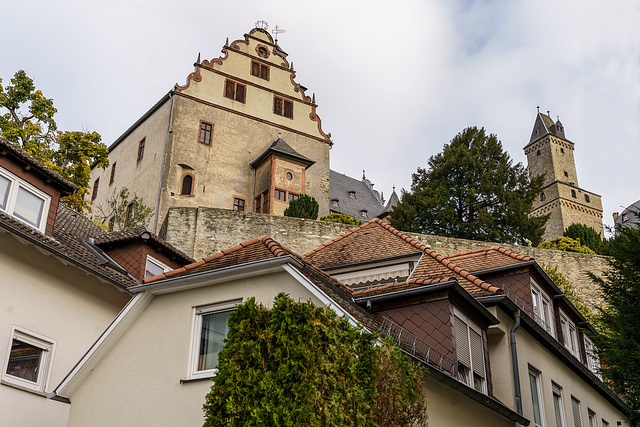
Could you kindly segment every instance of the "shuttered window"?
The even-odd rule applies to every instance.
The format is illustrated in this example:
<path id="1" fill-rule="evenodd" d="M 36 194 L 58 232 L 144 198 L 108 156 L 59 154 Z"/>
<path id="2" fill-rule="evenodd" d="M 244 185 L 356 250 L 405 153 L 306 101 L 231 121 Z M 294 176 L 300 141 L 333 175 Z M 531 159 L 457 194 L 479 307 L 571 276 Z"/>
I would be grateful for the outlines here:
<path id="1" fill-rule="evenodd" d="M 469 386 L 481 392 L 486 392 L 486 374 L 484 356 L 484 350 L 482 334 L 480 328 L 464 315 L 456 310 L 453 310 L 457 313 L 454 316 L 454 335 L 456 346 L 456 351 L 458 375 L 458 379 Z"/>
<path id="2" fill-rule="evenodd" d="M 269 80 L 269 66 L 259 63 L 255 61 L 252 61 L 251 66 L 251 75 L 258 77 L 265 80 Z"/>
<path id="3" fill-rule="evenodd" d="M 274 96 L 274 114 L 282 116 L 293 119 L 293 102 L 277 96 Z"/>
<path id="4" fill-rule="evenodd" d="M 230 99 L 243 103 L 245 103 L 246 99 L 246 86 L 236 82 L 227 79 L 225 86 L 225 92 L 224 96 Z"/>
<path id="5" fill-rule="evenodd" d="M 582 427 L 580 411 L 580 401 L 573 396 L 571 396 L 572 410 L 574 423 L 574 427 Z"/>

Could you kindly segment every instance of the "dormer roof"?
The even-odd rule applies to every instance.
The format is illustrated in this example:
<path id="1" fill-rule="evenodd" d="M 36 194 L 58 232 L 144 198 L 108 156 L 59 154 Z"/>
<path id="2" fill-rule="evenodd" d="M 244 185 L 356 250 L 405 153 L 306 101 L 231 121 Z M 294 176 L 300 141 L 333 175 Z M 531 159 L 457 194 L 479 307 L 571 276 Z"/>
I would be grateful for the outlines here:
<path id="1" fill-rule="evenodd" d="M 269 144 L 259 156 L 250 163 L 250 166 L 255 169 L 258 166 L 271 155 L 273 155 L 302 164 L 307 168 L 314 164 L 316 162 L 302 155 L 295 150 L 279 136 L 276 140 Z"/>

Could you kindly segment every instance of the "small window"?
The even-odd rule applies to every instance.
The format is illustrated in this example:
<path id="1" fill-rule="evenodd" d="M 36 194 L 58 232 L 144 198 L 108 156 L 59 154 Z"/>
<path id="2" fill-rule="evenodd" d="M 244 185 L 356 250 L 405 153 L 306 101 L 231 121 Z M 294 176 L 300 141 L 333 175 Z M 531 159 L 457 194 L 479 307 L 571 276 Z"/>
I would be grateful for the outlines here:
<path id="1" fill-rule="evenodd" d="M 8 351 L 2 377 L 3 381 L 32 390 L 40 392 L 44 392 L 46 388 L 55 342 L 49 339 L 34 333 L 23 330 L 19 330 L 14 327 L 11 339 L 11 346 Z"/>
<path id="2" fill-rule="evenodd" d="M 361 210 L 361 216 L 365 218 L 369 217 L 368 216 L 368 211 L 366 210 Z"/>
<path id="3" fill-rule="evenodd" d="M 132 201 L 131 203 L 129 203 L 126 209 L 125 226 L 125 228 L 129 228 L 134 225 L 132 223 L 134 219 L 134 205 Z"/>
<path id="4" fill-rule="evenodd" d="M 606 419 L 601 419 L 602 425 L 602 427 L 609 427 L 609 425 L 608 421 L 604 420 Z"/>
<path id="5" fill-rule="evenodd" d="M 233 210 L 236 211 L 244 212 L 245 210 L 245 200 L 240 198 L 236 198 L 238 197 L 234 198 Z"/>
<path id="6" fill-rule="evenodd" d="M 568 176 L 569 176 L 567 171 L 562 172 L 564 173 L 564 176 L 568 178 Z"/>
<path id="7" fill-rule="evenodd" d="M 155 277 L 164 273 L 168 271 L 172 270 L 172 268 L 153 257 L 147 255 L 145 270 L 145 278 Z"/>
<path id="8" fill-rule="evenodd" d="M 269 214 L 269 198 L 267 194 L 267 192 L 264 192 L 262 196 L 262 213 L 267 214 Z"/>
<path id="9" fill-rule="evenodd" d="M 348 194 L 350 198 L 355 198 L 356 192 L 354 191 L 349 191 Z"/>
<path id="10" fill-rule="evenodd" d="M 560 320 L 563 337 L 564 345 L 569 351 L 572 354 L 577 358 L 579 358 L 579 350 L 577 330 L 576 325 L 562 312 L 560 312 Z"/>
<path id="11" fill-rule="evenodd" d="M 332 206 L 337 207 L 339 206 L 339 199 L 331 199 L 331 202 Z"/>
<path id="12" fill-rule="evenodd" d="M 259 197 L 256 197 L 254 203 L 255 209 L 255 213 L 261 213 L 261 196 L 257 196 Z"/>
<path id="13" fill-rule="evenodd" d="M 585 194 L 584 197 L 585 198 L 585 202 L 590 203 L 590 196 L 587 194 Z"/>
<path id="14" fill-rule="evenodd" d="M 556 423 L 556 427 L 565 427 L 564 405 L 562 395 L 562 387 L 553 382 L 552 383 L 552 389 L 554 409 Z"/>
<path id="15" fill-rule="evenodd" d="M 212 135 L 213 125 L 209 123 L 203 122 L 201 122 L 200 129 L 199 138 L 199 142 L 204 144 L 207 145 L 211 145 L 212 139 Z"/>
<path id="16" fill-rule="evenodd" d="M 551 301 L 549 296 L 531 279 L 531 292 L 534 314 L 536 322 L 542 326 L 550 335 L 554 336 L 553 323 L 553 314 Z"/>
<path id="17" fill-rule="evenodd" d="M 541 427 L 543 424 L 543 415 L 544 417 L 543 404 L 541 382 L 541 376 L 539 371 L 534 368 L 530 366 L 529 369 L 529 378 L 533 412 L 533 419 L 535 427 Z"/>
<path id="18" fill-rule="evenodd" d="M 564 154 L 565 153 L 564 148 L 560 148 L 561 153 Z"/>
<path id="19" fill-rule="evenodd" d="M 537 150 L 536 155 L 539 156 L 541 155 L 541 150 Z"/>
<path id="20" fill-rule="evenodd" d="M 573 396 L 571 396 L 572 410 L 573 419 L 574 423 L 574 427 L 582 427 L 580 409 L 580 401 Z"/>
<path id="21" fill-rule="evenodd" d="M 259 46 L 256 51 L 257 51 L 258 56 L 262 57 L 263 58 L 268 58 L 269 54 L 269 51 L 263 46 Z"/>
<path id="22" fill-rule="evenodd" d="M 542 193 L 541 193 L 540 197 L 540 201 L 544 201 L 546 200 L 546 196 L 544 192 Z"/>
<path id="23" fill-rule="evenodd" d="M 281 190 L 275 189 L 274 194 L 274 198 L 277 200 L 286 201 L 286 192 Z"/>
<path id="24" fill-rule="evenodd" d="M 583 334 L 584 338 L 586 356 L 587 366 L 590 371 L 595 374 L 598 378 L 603 379 L 601 378 L 600 367 L 601 369 L 600 361 L 597 349 L 594 344 L 592 340 L 585 334 Z"/>
<path id="25" fill-rule="evenodd" d="M 45 217 L 49 210 L 50 196 L 5 170 L 0 167 L 0 209 L 10 215 L 43 232 L 45 231 L 46 225 Z"/>
<path id="26" fill-rule="evenodd" d="M 193 336 L 193 341 L 191 345 L 191 355 L 190 362 L 191 366 L 190 373 L 190 378 L 203 378 L 215 376 L 217 369 L 219 352 L 223 349 L 225 339 L 228 333 L 228 322 L 229 316 L 236 306 L 241 303 L 241 299 L 232 301 L 200 307 L 194 308 L 195 316 Z"/>
<path id="27" fill-rule="evenodd" d="M 291 172 L 287 172 L 286 175 L 286 179 L 290 181 L 293 179 L 293 174 Z"/>
<path id="28" fill-rule="evenodd" d="M 181 195 L 192 195 L 193 183 L 193 176 L 189 174 L 187 174 L 183 177 L 182 181 L 181 190 Z"/>
<path id="29" fill-rule="evenodd" d="M 278 115 L 293 119 L 293 102 L 277 96 L 274 96 L 274 113 Z"/>
<path id="30" fill-rule="evenodd" d="M 627 213 L 623 213 L 622 216 L 622 222 L 627 222 L 629 219 L 629 214 Z"/>
<path id="31" fill-rule="evenodd" d="M 258 77 L 265 80 L 269 80 L 269 66 L 259 63 L 255 61 L 252 61 L 251 66 L 251 75 Z"/>
<path id="32" fill-rule="evenodd" d="M 539 133 L 539 129 L 535 129 L 534 133 L 536 134 L 534 135 L 538 135 Z"/>
<path id="33" fill-rule="evenodd" d="M 92 195 L 92 199 L 90 200 L 94 201 L 97 197 L 99 185 L 99 178 L 97 178 L 94 182 Z"/>
<path id="34" fill-rule="evenodd" d="M 245 103 L 246 99 L 246 86 L 242 84 L 229 80 L 227 80 L 225 86 L 225 92 L 224 97 L 243 103 Z"/>
<path id="35" fill-rule="evenodd" d="M 114 181 L 116 168 L 116 163 L 115 161 L 112 165 L 110 175 L 109 185 L 112 185 Z"/>
<path id="36" fill-rule="evenodd" d="M 571 193 L 572 198 L 577 198 L 577 194 L 575 190 L 573 190 L 572 188 Z"/>
<path id="37" fill-rule="evenodd" d="M 288 195 L 288 201 L 290 202 L 294 200 L 298 200 L 300 196 L 298 194 L 292 193 L 290 192 Z"/>
<path id="38" fill-rule="evenodd" d="M 596 414 L 590 409 L 588 409 L 588 415 L 589 427 L 597 427 Z"/>
<path id="39" fill-rule="evenodd" d="M 454 309 L 454 335 L 458 365 L 457 366 L 458 380 L 480 392 L 486 393 L 486 379 L 483 342 L 481 329 L 463 314 Z"/>
<path id="40" fill-rule="evenodd" d="M 139 145 L 137 159 L 138 162 L 141 161 L 144 155 L 145 146 L 146 142 L 146 138 L 143 138 L 139 143 Z"/>

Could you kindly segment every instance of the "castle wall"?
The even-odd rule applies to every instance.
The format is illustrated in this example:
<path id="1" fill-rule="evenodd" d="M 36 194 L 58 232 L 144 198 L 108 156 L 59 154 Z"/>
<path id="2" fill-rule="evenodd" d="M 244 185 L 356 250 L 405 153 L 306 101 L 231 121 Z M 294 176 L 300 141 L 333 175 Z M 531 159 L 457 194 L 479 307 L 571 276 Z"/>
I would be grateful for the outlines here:
<path id="1" fill-rule="evenodd" d="M 268 235 L 295 253 L 304 254 L 329 241 L 353 229 L 352 225 L 250 213 L 211 208 L 171 208 L 160 233 L 162 237 L 195 259 L 200 259 L 210 254 L 215 253 L 262 235 Z M 607 269 L 607 257 L 596 255 L 590 255 L 520 246 L 477 241 L 411 233 L 407 233 L 411 238 L 428 245 L 442 255 L 450 255 L 498 245 L 519 254 L 535 258 L 539 265 L 558 265 L 568 279 L 578 288 L 578 292 L 591 307 L 596 307 L 601 301 L 597 287 L 587 276 L 587 270 L 599 276 Z"/>

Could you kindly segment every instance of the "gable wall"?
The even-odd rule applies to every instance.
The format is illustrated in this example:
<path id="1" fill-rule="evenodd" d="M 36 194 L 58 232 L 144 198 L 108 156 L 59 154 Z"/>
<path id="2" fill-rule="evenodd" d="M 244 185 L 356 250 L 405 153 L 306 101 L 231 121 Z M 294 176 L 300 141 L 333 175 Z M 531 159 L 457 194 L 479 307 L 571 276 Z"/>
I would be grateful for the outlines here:
<path id="1" fill-rule="evenodd" d="M 105 252 L 115 261 L 140 281 L 145 277 L 145 273 L 147 254 L 173 268 L 180 268 L 182 264 L 170 259 L 165 254 L 144 243 L 133 243 L 128 245 L 105 249 Z"/>

